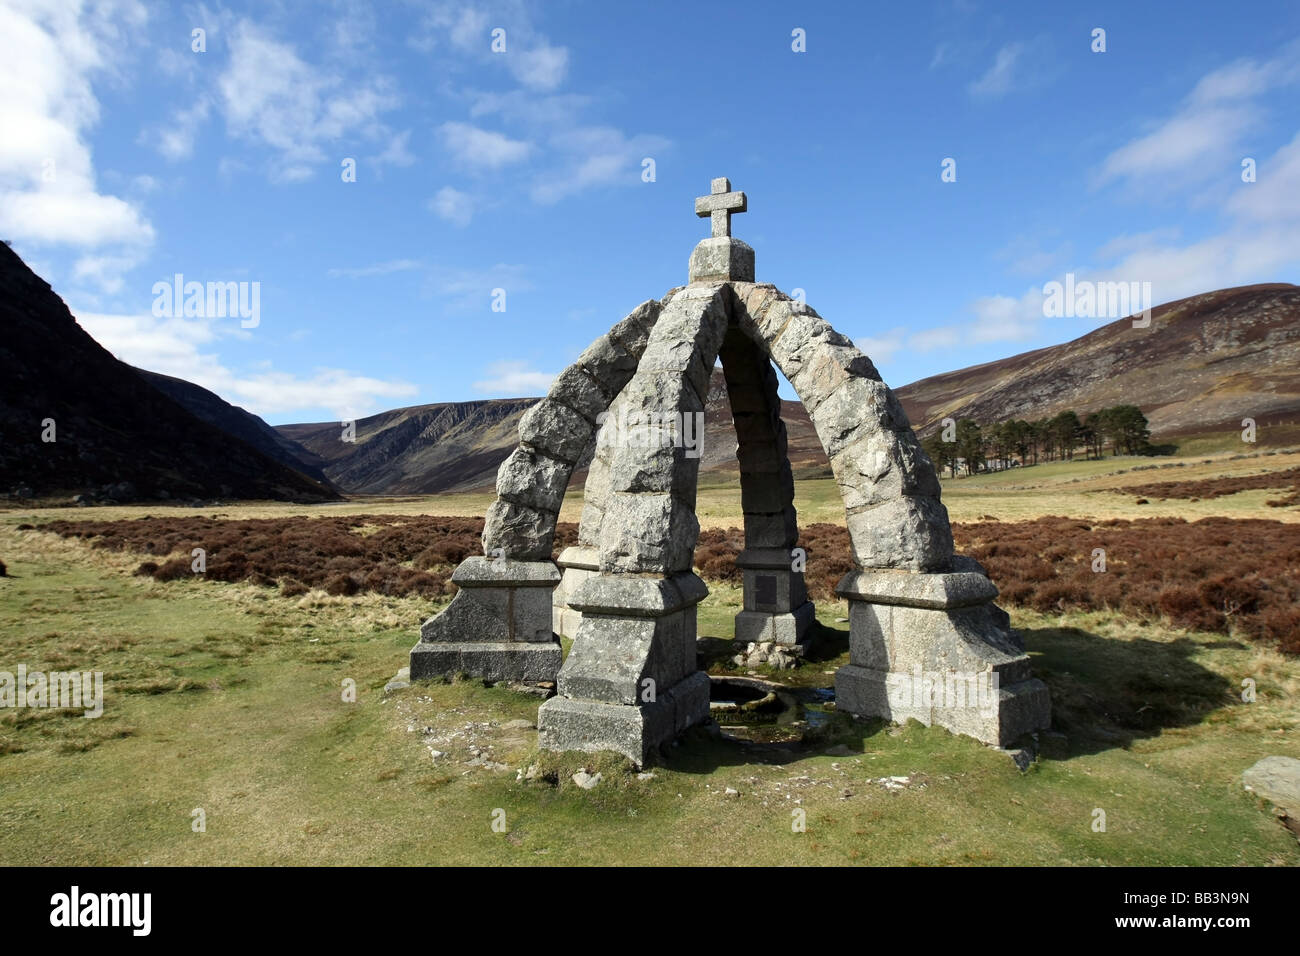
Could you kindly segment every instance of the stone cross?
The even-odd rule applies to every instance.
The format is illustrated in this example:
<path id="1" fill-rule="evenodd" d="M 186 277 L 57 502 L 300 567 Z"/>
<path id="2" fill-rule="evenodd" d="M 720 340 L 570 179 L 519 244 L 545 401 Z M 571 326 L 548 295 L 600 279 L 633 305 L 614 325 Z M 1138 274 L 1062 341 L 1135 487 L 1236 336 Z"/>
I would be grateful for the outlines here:
<path id="1" fill-rule="evenodd" d="M 731 214 L 747 212 L 747 200 L 744 192 L 732 192 L 729 180 L 724 177 L 711 180 L 711 195 L 699 197 L 695 200 L 695 210 L 698 217 L 711 216 L 712 237 L 731 237 Z"/>

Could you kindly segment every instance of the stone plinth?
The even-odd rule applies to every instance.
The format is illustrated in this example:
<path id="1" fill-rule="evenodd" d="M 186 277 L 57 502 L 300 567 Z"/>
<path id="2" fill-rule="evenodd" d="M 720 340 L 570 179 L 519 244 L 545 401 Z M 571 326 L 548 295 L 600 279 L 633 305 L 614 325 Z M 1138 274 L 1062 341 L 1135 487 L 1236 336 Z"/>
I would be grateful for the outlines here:
<path id="1" fill-rule="evenodd" d="M 1047 687 L 1031 675 L 1028 657 L 1006 614 L 992 603 L 998 589 L 982 574 L 957 558 L 958 570 L 950 573 L 924 573 L 894 570 L 849 572 L 840 582 L 836 591 L 850 602 L 850 663 L 836 673 L 836 710 L 902 722 L 913 719 L 1000 746 L 1012 743 L 1023 734 L 1049 727 L 1050 705 Z"/>
<path id="2" fill-rule="evenodd" d="M 806 646 L 804 638 L 815 617 L 815 606 L 808 600 L 803 571 L 792 570 L 793 559 L 789 550 L 781 548 L 748 548 L 738 556 L 736 563 L 743 573 L 743 609 L 735 619 L 735 640 L 750 642 L 773 642 L 787 646 Z"/>
<path id="3" fill-rule="evenodd" d="M 562 579 L 552 594 L 552 629 L 556 634 L 572 638 L 576 636 L 582 616 L 581 612 L 569 606 L 570 598 L 584 582 L 599 572 L 599 548 L 580 546 L 567 547 L 556 560 L 562 574 Z"/>
<path id="4" fill-rule="evenodd" d="M 411 679 L 464 674 L 489 680 L 554 681 L 560 668 L 561 650 L 552 628 L 552 591 L 562 578 L 554 562 L 499 560 L 476 556 L 465 559 L 451 577 L 460 589 L 449 605 L 422 625 L 420 640 L 410 651 Z"/>
<path id="5" fill-rule="evenodd" d="M 582 583 L 571 596 L 568 604 L 583 615 L 571 651 L 558 676 L 558 695 L 540 706 L 538 724 L 540 746 L 547 750 L 615 751 L 642 765 L 653 749 L 708 718 L 709 679 L 696 665 L 696 606 L 707 594 L 707 586 L 690 572 L 666 577 L 643 577 L 620 574 L 600 574 Z"/>
<path id="6" fill-rule="evenodd" d="M 728 281 L 728 280 L 753 282 L 755 274 L 755 254 L 753 248 L 744 242 L 728 236 L 707 238 L 698 243 L 691 255 L 688 269 L 689 283 Z"/>

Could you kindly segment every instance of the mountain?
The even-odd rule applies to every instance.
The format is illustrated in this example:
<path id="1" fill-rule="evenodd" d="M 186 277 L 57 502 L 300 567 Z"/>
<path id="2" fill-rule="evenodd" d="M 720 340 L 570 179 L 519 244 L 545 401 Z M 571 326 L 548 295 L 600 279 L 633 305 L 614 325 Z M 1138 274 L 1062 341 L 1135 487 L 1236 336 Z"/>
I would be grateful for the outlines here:
<path id="1" fill-rule="evenodd" d="M 281 425 L 274 430 L 318 460 L 327 478 L 345 492 L 364 494 L 422 494 L 473 489 L 494 485 L 497 468 L 517 443 L 519 418 L 538 400 L 525 398 L 443 403 L 400 408 L 355 421 L 355 441 L 347 441 L 341 422 Z"/>
<path id="2" fill-rule="evenodd" d="M 519 418 L 538 401 L 537 397 L 423 405 L 398 409 L 356 421 L 354 442 L 344 441 L 340 422 L 280 425 L 274 430 L 321 464 L 327 479 L 346 492 L 364 494 L 424 494 L 492 488 L 498 467 L 517 445 Z M 736 471 L 730 407 L 721 370 L 714 369 L 706 408 L 701 467 L 704 472 Z M 793 467 L 825 467 L 826 461 L 806 413 L 798 402 L 782 402 Z M 575 469 L 574 481 L 585 481 L 587 458 Z"/>
<path id="3" fill-rule="evenodd" d="M 148 382 L 200 419 L 241 440 L 269 457 L 322 483 L 327 483 L 320 459 L 295 442 L 283 436 L 259 417 L 238 406 L 231 405 L 214 393 L 185 380 L 137 368 L 136 372 Z"/>
<path id="4" fill-rule="evenodd" d="M 928 378 L 895 390 L 918 433 L 929 434 L 946 417 L 970 417 L 985 424 L 1013 417 L 1036 419 L 1070 408 L 1082 413 L 1117 404 L 1138 404 L 1148 416 L 1155 438 L 1240 427 L 1241 417 L 1251 417 L 1261 424 L 1300 417 L 1300 286 L 1271 284 L 1220 290 L 1155 307 L 1149 328 L 1134 330 L 1130 318 L 1111 322 L 1071 342 Z M 379 494 L 416 494 L 491 488 L 498 466 L 516 445 L 518 419 L 537 399 L 525 398 L 418 406 L 386 412 L 357 422 L 356 443 L 342 443 L 339 423 L 277 426 L 277 431 L 318 458 L 327 477 L 345 491 Z M 707 403 L 701 472 L 718 478 L 736 471 L 729 405 L 720 369 L 714 371 Z M 782 402 L 791 461 L 797 475 L 829 474 L 828 463 L 806 412 L 798 402 Z"/>
<path id="5" fill-rule="evenodd" d="M 1231 288 L 1178 300 L 1152 309 L 1150 328 L 1134 328 L 1131 317 L 1114 321 L 1070 342 L 931 377 L 895 390 L 916 431 L 924 435 L 936 429 L 943 418 L 969 417 L 983 424 L 1014 418 L 1040 419 L 1070 408 L 1082 414 L 1115 404 L 1137 404 L 1148 418 L 1153 435 L 1159 439 L 1200 432 L 1241 428 L 1241 418 L 1252 417 L 1259 425 L 1294 419 L 1300 414 L 1300 286 L 1280 283 Z"/>
<path id="6" fill-rule="evenodd" d="M 77 324 L 64 302 L 5 244 L 0 244 L 0 459 L 0 491 L 43 496 L 78 493 L 103 494 L 114 499 L 220 497 L 325 500 L 337 498 L 336 492 L 193 415 L 145 379 L 138 371 L 114 358 Z"/>

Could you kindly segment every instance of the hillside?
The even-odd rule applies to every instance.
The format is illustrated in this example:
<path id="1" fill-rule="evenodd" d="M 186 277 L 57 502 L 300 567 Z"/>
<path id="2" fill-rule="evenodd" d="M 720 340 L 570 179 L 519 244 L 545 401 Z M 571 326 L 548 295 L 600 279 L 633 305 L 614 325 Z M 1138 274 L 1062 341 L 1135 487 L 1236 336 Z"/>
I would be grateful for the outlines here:
<path id="1" fill-rule="evenodd" d="M 341 422 L 279 425 L 275 430 L 319 461 L 327 478 L 345 492 L 369 494 L 423 494 L 492 486 L 498 466 L 515 446 L 519 419 L 538 399 L 503 399 L 415 406 L 393 410 L 358 420 L 355 424 L 355 442 L 344 442 Z"/>
<path id="2" fill-rule="evenodd" d="M 517 444 L 519 418 L 538 398 L 518 398 L 415 406 L 386 412 L 356 421 L 356 443 L 343 442 L 340 422 L 280 425 L 274 430 L 322 466 L 325 476 L 344 492 L 370 494 L 424 494 L 489 488 L 494 486 L 497 468 Z M 735 471 L 735 438 L 731 426 L 731 414 L 721 370 L 715 369 L 708 398 L 701 465 L 704 473 Z M 798 402 L 783 402 L 783 416 L 787 424 L 791 461 L 796 468 L 825 466 L 826 461 L 806 413 Z M 574 481 L 585 481 L 585 460 L 575 472 Z"/>
<path id="3" fill-rule="evenodd" d="M 1164 439 L 1190 433 L 1239 428 L 1242 417 L 1252 417 L 1259 425 L 1300 418 L 1300 287 L 1288 284 L 1266 284 L 1219 290 L 1155 307 L 1150 328 L 1134 329 L 1130 318 L 1115 321 L 1070 342 L 927 378 L 896 390 L 916 431 L 927 434 L 945 417 L 970 417 L 984 424 L 1013 418 L 1040 419 L 1070 408 L 1081 414 L 1108 406 L 1130 402 L 1143 408 L 1154 436 Z"/>
<path id="4" fill-rule="evenodd" d="M 200 419 L 245 442 L 269 457 L 320 482 L 327 481 L 318 458 L 296 443 L 282 435 L 260 418 L 240 407 L 232 405 L 213 392 L 185 380 L 137 368 L 134 370 L 147 381 Z"/>
<path id="5" fill-rule="evenodd" d="M 84 493 L 122 499 L 217 497 L 323 500 L 337 498 L 335 492 L 200 419 L 146 381 L 138 371 L 116 359 L 79 326 L 60 297 L 5 244 L 0 244 L 0 411 L 0 493 L 43 496 Z M 45 442 L 52 419 L 54 440 Z"/>
<path id="6" fill-rule="evenodd" d="M 983 423 L 1014 417 L 1036 419 L 1070 408 L 1081 413 L 1126 402 L 1141 406 L 1159 440 L 1196 432 L 1237 429 L 1243 416 L 1262 424 L 1300 419 L 1300 288 L 1286 283 L 1225 289 L 1155 307 L 1150 328 L 1134 329 L 1130 318 L 1112 322 L 1070 342 L 927 378 L 896 390 L 916 431 L 927 435 L 945 417 L 971 417 Z M 537 400 L 528 398 L 429 405 L 393 410 L 357 422 L 357 443 L 341 443 L 339 423 L 279 426 L 276 431 L 322 461 L 326 476 L 344 491 L 380 494 L 431 493 L 492 487 L 498 465 L 515 445 L 519 416 Z M 721 371 L 715 368 L 707 404 L 702 476 L 720 478 L 735 471 L 734 438 Z M 782 402 L 792 464 L 797 473 L 816 473 L 828 464 L 806 413 L 798 402 Z"/>

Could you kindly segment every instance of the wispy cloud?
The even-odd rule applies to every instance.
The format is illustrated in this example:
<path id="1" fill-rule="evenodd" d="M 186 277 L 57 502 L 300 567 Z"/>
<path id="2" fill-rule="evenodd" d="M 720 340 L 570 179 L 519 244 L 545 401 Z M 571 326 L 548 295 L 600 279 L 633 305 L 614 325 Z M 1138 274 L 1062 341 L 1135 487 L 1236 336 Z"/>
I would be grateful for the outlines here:
<path id="1" fill-rule="evenodd" d="M 430 208 L 439 218 L 458 226 L 465 226 L 469 224 L 474 214 L 474 202 L 471 196 L 452 187 L 447 186 L 440 189 L 429 203 Z"/>
<path id="2" fill-rule="evenodd" d="M 373 140 L 391 137 L 380 116 L 399 105 L 391 79 L 365 70 L 346 77 L 305 62 L 291 44 L 275 39 L 262 27 L 248 20 L 240 20 L 230 33 L 230 60 L 218 83 L 220 106 L 231 134 L 276 151 L 281 159 L 269 169 L 274 180 L 297 181 L 310 177 L 326 155 L 325 146 L 356 135 Z"/>
<path id="3" fill-rule="evenodd" d="M 213 349 L 223 335 L 238 333 L 234 330 L 224 330 L 213 321 L 159 317 L 148 314 L 100 314 L 78 311 L 77 320 L 93 338 L 120 359 L 132 365 L 193 382 L 261 416 L 314 412 L 326 408 L 340 420 L 356 418 L 391 406 L 397 400 L 411 400 L 419 391 L 412 383 L 379 379 L 336 368 L 316 368 L 307 376 L 276 370 L 267 364 L 242 373 L 226 366 Z"/>
<path id="4" fill-rule="evenodd" d="M 1150 125 L 1149 131 L 1117 148 L 1106 157 L 1094 178 L 1095 185 L 1104 185 L 1117 180 L 1127 180 L 1145 190 L 1154 186 L 1166 191 L 1213 178 L 1221 167 L 1234 167 L 1243 154 L 1244 134 L 1258 127 L 1267 113 L 1257 100 L 1262 94 L 1300 82 L 1300 41 L 1291 43 L 1280 56 L 1264 61 L 1242 60 L 1220 68 L 1202 77 L 1173 114 Z"/>
<path id="5" fill-rule="evenodd" d="M 493 170 L 524 160 L 533 149 L 532 144 L 518 140 L 513 140 L 501 133 L 482 129 L 471 124 L 460 122 L 448 122 L 441 125 L 438 131 L 445 147 L 457 162 L 468 168 Z"/>
<path id="6" fill-rule="evenodd" d="M 490 364 L 486 371 L 487 378 L 474 382 L 472 387 L 478 392 L 490 394 L 497 397 L 528 397 L 545 394 L 555 378 L 555 374 L 533 370 L 526 361 L 514 360 L 502 360 Z"/>
<path id="7" fill-rule="evenodd" d="M 329 269 L 327 273 L 331 278 L 363 278 L 377 276 L 388 275 L 399 272 L 416 270 L 422 267 L 420 261 L 408 259 L 400 259 L 361 267 L 339 267 Z"/>
<path id="8" fill-rule="evenodd" d="M 532 197 L 537 203 L 550 204 L 591 187 L 619 183 L 638 184 L 643 157 L 656 157 L 669 148 L 670 142 L 662 137 L 650 135 L 627 137 L 617 129 L 605 126 L 581 126 L 559 132 L 550 141 L 562 158 L 560 163 L 538 175 L 531 190 Z"/>
<path id="9" fill-rule="evenodd" d="M 997 51 L 993 63 L 983 75 L 969 85 L 969 92 L 978 97 L 994 97 L 1004 95 L 1012 90 L 1017 64 L 1021 59 L 1026 47 L 1022 42 L 1013 42 L 1003 46 Z"/>
<path id="10" fill-rule="evenodd" d="M 524 266 L 500 263 L 485 269 L 438 266 L 430 269 L 425 294 L 442 301 L 444 310 L 454 314 L 479 314 L 492 306 L 493 290 L 500 289 L 505 292 L 507 309 L 513 295 L 533 289 L 532 283 L 526 277 L 527 271 Z"/>

